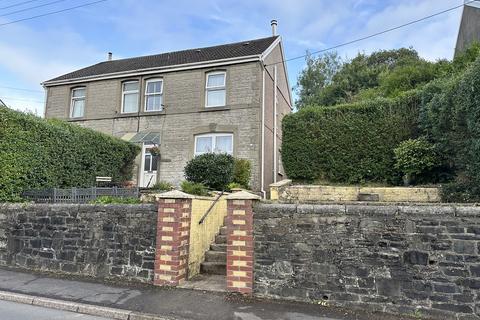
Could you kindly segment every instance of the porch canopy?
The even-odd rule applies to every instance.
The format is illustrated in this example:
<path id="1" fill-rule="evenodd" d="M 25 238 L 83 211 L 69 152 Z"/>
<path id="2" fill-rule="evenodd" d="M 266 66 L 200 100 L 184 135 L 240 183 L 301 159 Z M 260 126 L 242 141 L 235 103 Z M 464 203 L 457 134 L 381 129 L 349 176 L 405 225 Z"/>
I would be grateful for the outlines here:
<path id="1" fill-rule="evenodd" d="M 133 143 L 157 145 L 160 145 L 160 132 L 148 131 L 139 131 L 141 132 L 132 133 L 128 133 L 123 136 L 122 139 Z"/>

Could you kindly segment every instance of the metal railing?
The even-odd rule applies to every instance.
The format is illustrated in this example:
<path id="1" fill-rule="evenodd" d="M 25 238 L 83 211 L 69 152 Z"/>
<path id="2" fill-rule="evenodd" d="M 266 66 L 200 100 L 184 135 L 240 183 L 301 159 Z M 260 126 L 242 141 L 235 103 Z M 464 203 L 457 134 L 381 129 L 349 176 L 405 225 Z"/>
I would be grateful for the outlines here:
<path id="1" fill-rule="evenodd" d="M 71 188 L 65 189 L 55 188 L 40 190 L 32 190 L 24 191 L 21 196 L 26 200 L 38 203 L 87 203 L 103 196 L 120 197 L 132 197 L 139 198 L 139 189 L 137 188 L 100 187 L 91 187 L 89 188 Z"/>
<path id="2" fill-rule="evenodd" d="M 204 214 L 199 221 L 199 224 L 202 224 L 205 220 L 209 214 L 212 210 L 215 205 L 220 199 L 224 193 L 224 191 L 221 191 L 217 196 L 210 206 Z"/>

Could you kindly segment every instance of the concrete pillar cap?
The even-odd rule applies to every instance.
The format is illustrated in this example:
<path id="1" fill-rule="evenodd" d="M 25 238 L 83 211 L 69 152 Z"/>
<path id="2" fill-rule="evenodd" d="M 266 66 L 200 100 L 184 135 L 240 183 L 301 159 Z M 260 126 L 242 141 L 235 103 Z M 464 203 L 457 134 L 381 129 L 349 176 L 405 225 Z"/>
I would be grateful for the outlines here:
<path id="1" fill-rule="evenodd" d="M 227 200 L 261 200 L 261 197 L 252 193 L 248 192 L 243 190 L 243 191 L 236 192 L 231 194 L 226 197 Z"/>
<path id="2" fill-rule="evenodd" d="M 194 196 L 183 192 L 178 190 L 174 190 L 170 191 L 156 195 L 156 198 L 167 199 L 191 199 L 195 198 Z"/>

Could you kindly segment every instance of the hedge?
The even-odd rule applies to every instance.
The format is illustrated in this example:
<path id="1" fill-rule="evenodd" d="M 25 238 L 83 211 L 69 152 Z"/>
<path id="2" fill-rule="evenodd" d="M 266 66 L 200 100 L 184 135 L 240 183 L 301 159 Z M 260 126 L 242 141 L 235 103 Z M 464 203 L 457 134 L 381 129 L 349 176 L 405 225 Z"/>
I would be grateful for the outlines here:
<path id="1" fill-rule="evenodd" d="M 398 183 L 401 177 L 394 167 L 395 162 L 393 149 L 401 142 L 417 135 L 418 107 L 422 97 L 418 91 L 412 91 L 394 99 L 380 99 L 352 104 L 340 105 L 332 107 L 322 107 L 314 106 L 305 108 L 284 118 L 283 126 L 282 160 L 288 177 L 297 180 L 326 180 L 330 182 L 351 183 L 374 182 Z"/>
<path id="2" fill-rule="evenodd" d="M 0 201 L 15 201 L 20 200 L 20 193 L 27 189 L 40 189 L 54 187 L 86 187 L 95 185 L 95 176 L 111 176 L 114 182 L 122 182 L 131 178 L 134 159 L 140 150 L 138 146 L 113 137 L 58 120 L 45 120 L 34 116 L 11 110 L 5 107 L 0 107 Z"/>
<path id="3" fill-rule="evenodd" d="M 462 74 L 444 81 L 432 83 L 427 89 L 433 98 L 422 106 L 420 121 L 420 125 L 427 137 L 434 142 L 446 161 L 456 173 L 456 178 L 453 184 L 445 187 L 443 194 L 444 200 L 451 201 L 480 201 L 480 58 Z"/>

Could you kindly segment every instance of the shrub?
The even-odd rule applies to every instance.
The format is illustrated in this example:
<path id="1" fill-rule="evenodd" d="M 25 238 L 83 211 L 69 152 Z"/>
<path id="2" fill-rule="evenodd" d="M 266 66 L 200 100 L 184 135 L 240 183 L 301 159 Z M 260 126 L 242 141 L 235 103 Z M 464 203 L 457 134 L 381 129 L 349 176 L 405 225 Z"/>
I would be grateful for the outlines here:
<path id="1" fill-rule="evenodd" d="M 393 150 L 400 142 L 416 135 L 418 111 L 420 96 L 416 90 L 394 99 L 381 99 L 331 107 L 309 107 L 292 114 L 286 116 L 283 121 L 282 161 L 288 177 L 298 180 L 306 180 L 325 179 L 332 182 L 349 183 L 374 182 L 397 182 L 400 177 L 394 166 L 395 161 Z"/>
<path id="2" fill-rule="evenodd" d="M 245 159 L 235 159 L 234 161 L 233 182 L 238 184 L 241 187 L 245 188 L 249 188 L 250 179 L 251 175 L 251 162 Z"/>
<path id="3" fill-rule="evenodd" d="M 164 191 L 169 191 L 174 189 L 174 187 L 171 183 L 164 181 L 159 181 L 153 185 L 151 189 L 155 190 Z"/>
<path id="4" fill-rule="evenodd" d="M 395 167 L 397 169 L 404 175 L 407 186 L 415 176 L 419 175 L 439 165 L 438 160 L 434 146 L 423 137 L 416 139 L 409 139 L 400 143 L 398 147 L 394 149 L 395 159 L 396 160 Z"/>
<path id="5" fill-rule="evenodd" d="M 94 200 L 90 201 L 91 204 L 140 204 L 141 200 L 137 198 L 131 197 L 120 197 L 106 196 L 102 196 L 100 197 L 99 197 Z"/>
<path id="6" fill-rule="evenodd" d="M 140 149 L 135 145 L 113 137 L 58 120 L 46 120 L 30 115 L 11 110 L 5 107 L 0 107 L 0 201 L 19 201 L 21 192 L 27 189 L 41 189 L 55 187 L 86 187 L 94 185 L 96 176 L 111 176 L 113 181 L 119 183 L 130 179 L 132 174 L 133 162 Z"/>
<path id="7" fill-rule="evenodd" d="M 236 182 L 232 182 L 228 184 L 226 189 L 229 191 L 232 191 L 234 189 L 240 189 L 244 188 L 244 186 Z"/>
<path id="8" fill-rule="evenodd" d="M 206 153 L 195 157 L 187 163 L 184 170 L 185 176 L 187 181 L 205 184 L 206 187 L 217 190 L 224 190 L 229 183 L 233 181 L 234 165 L 234 159 L 231 155 L 225 154 Z"/>
<path id="9" fill-rule="evenodd" d="M 204 196 L 208 196 L 208 192 L 207 188 L 204 184 L 187 181 L 182 181 L 181 186 L 182 191 L 186 193 L 195 195 Z"/>

